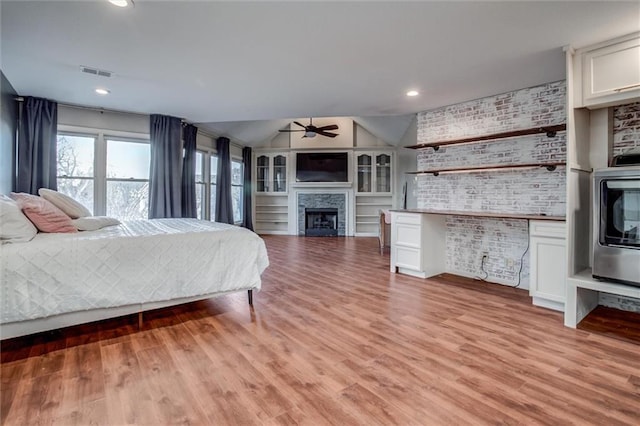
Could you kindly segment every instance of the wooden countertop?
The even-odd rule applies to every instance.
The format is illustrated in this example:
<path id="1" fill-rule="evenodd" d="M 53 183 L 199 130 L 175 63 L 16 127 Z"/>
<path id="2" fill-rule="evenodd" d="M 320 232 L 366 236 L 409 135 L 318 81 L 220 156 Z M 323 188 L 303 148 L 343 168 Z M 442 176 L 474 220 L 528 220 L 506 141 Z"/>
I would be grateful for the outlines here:
<path id="1" fill-rule="evenodd" d="M 417 209 L 409 209 L 403 210 L 393 209 L 392 212 L 418 213 L 421 214 L 434 214 L 445 215 L 466 216 L 478 217 L 497 218 L 519 219 L 528 220 L 539 220 L 560 221 L 564 221 L 567 219 L 563 216 L 553 216 L 539 215 L 523 214 L 501 213 L 479 212 L 447 211 L 439 210 Z"/>

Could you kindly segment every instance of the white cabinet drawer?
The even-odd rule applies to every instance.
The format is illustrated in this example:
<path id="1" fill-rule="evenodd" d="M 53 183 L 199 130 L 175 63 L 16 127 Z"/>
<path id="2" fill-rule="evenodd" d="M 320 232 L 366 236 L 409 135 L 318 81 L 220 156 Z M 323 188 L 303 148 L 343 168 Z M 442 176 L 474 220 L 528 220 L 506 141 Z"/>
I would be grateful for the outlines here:
<path id="1" fill-rule="evenodd" d="M 402 247 L 398 246 L 396 249 L 396 261 L 395 265 L 399 267 L 411 269 L 418 271 L 422 270 L 421 269 L 421 250 L 414 248 Z"/>
<path id="2" fill-rule="evenodd" d="M 566 226 L 565 222 L 542 221 L 530 220 L 530 236 L 536 236 L 558 238 L 564 239 L 566 236 Z"/>
<path id="3" fill-rule="evenodd" d="M 421 215 L 419 214 L 401 213 L 397 213 L 395 217 L 396 217 L 396 222 L 398 223 L 419 225 L 421 222 Z"/>
<path id="4" fill-rule="evenodd" d="M 420 248 L 421 238 L 421 227 L 417 225 L 404 224 L 398 223 L 395 228 L 396 232 L 396 239 L 395 241 L 397 245 L 408 246 L 418 248 Z"/>

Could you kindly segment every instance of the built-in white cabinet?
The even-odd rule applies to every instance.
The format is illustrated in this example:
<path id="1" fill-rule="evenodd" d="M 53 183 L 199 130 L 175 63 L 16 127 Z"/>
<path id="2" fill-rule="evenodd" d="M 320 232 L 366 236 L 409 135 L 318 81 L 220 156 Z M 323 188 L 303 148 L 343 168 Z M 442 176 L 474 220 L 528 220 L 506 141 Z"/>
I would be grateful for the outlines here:
<path id="1" fill-rule="evenodd" d="M 380 224 L 379 218 L 381 210 L 387 210 L 391 208 L 393 203 L 392 193 L 393 159 L 393 151 L 355 151 L 354 156 L 355 172 L 354 170 L 355 182 L 356 208 L 355 236 L 378 236 Z"/>
<path id="2" fill-rule="evenodd" d="M 255 175 L 254 228 L 258 234 L 288 234 L 288 166 L 288 153 L 274 152 L 263 153 L 257 152 L 254 157 Z"/>
<path id="3" fill-rule="evenodd" d="M 391 212 L 392 216 L 391 247 L 391 271 L 424 278 L 443 273 L 446 266 L 445 246 L 446 242 L 446 236 L 445 215 L 439 215 L 404 212 Z"/>
<path id="4" fill-rule="evenodd" d="M 599 107 L 633 101 L 640 98 L 640 35 L 636 34 L 619 39 L 608 44 L 602 44 L 591 49 L 587 49 L 581 52 L 582 80 L 582 105 L 577 106 L 594 107 Z"/>
<path id="5" fill-rule="evenodd" d="M 570 95 L 567 106 L 567 157 L 570 164 L 567 175 L 567 273 L 565 311 L 564 320 L 566 326 L 574 328 L 599 304 L 600 292 L 625 297 L 640 298 L 640 287 L 592 278 L 592 267 L 594 223 L 593 212 L 593 170 L 609 167 L 613 145 L 613 110 L 611 106 L 629 104 L 640 100 L 640 86 L 631 87 L 640 84 L 640 32 L 619 38 L 576 50 L 566 49 L 567 79 L 567 91 Z"/>
<path id="6" fill-rule="evenodd" d="M 560 311 L 564 311 L 567 275 L 566 266 L 566 227 L 565 222 L 542 221 L 531 220 L 529 224 L 530 236 L 530 294 L 535 305 Z"/>
<path id="7" fill-rule="evenodd" d="M 356 162 L 356 193 L 366 193 L 391 194 L 393 169 L 392 166 L 392 152 L 355 152 Z"/>
<path id="8" fill-rule="evenodd" d="M 287 177 L 288 157 L 287 153 L 259 153 L 255 155 L 256 180 L 255 185 L 256 193 L 287 193 Z"/>

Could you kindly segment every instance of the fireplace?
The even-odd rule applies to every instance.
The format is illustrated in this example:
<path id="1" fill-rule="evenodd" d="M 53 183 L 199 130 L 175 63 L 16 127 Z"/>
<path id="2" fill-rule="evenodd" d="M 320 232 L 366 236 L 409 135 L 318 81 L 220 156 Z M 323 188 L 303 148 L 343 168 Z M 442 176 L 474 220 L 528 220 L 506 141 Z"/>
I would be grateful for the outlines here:
<path id="1" fill-rule="evenodd" d="M 295 222 L 297 222 L 296 232 L 298 236 L 317 235 L 332 235 L 343 236 L 347 235 L 347 216 L 349 209 L 347 192 L 342 190 L 338 191 L 321 189 L 322 190 L 312 190 L 296 191 L 295 196 L 297 207 Z M 316 211 L 324 214 L 337 212 L 336 224 L 337 232 L 317 231 L 308 232 L 309 224 L 307 217 L 307 211 Z M 322 222 L 322 217 L 319 221 Z"/>
<path id="2" fill-rule="evenodd" d="M 332 208 L 305 208 L 305 236 L 338 236 L 338 209 Z"/>

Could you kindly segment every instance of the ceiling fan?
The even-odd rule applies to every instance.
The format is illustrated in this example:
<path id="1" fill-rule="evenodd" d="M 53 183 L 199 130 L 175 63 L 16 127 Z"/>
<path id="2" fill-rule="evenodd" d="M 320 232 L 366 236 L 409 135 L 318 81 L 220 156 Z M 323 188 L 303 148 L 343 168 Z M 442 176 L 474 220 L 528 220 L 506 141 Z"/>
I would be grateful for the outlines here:
<path id="1" fill-rule="evenodd" d="M 278 130 L 281 132 L 306 132 L 302 137 L 314 138 L 318 134 L 324 136 L 333 138 L 339 135 L 336 133 L 328 132 L 328 130 L 337 130 L 339 127 L 335 124 L 318 127 L 314 126 L 312 122 L 312 118 L 310 118 L 310 123 L 306 126 L 297 121 L 293 121 L 293 123 L 303 128 L 304 129 L 288 129 Z"/>

